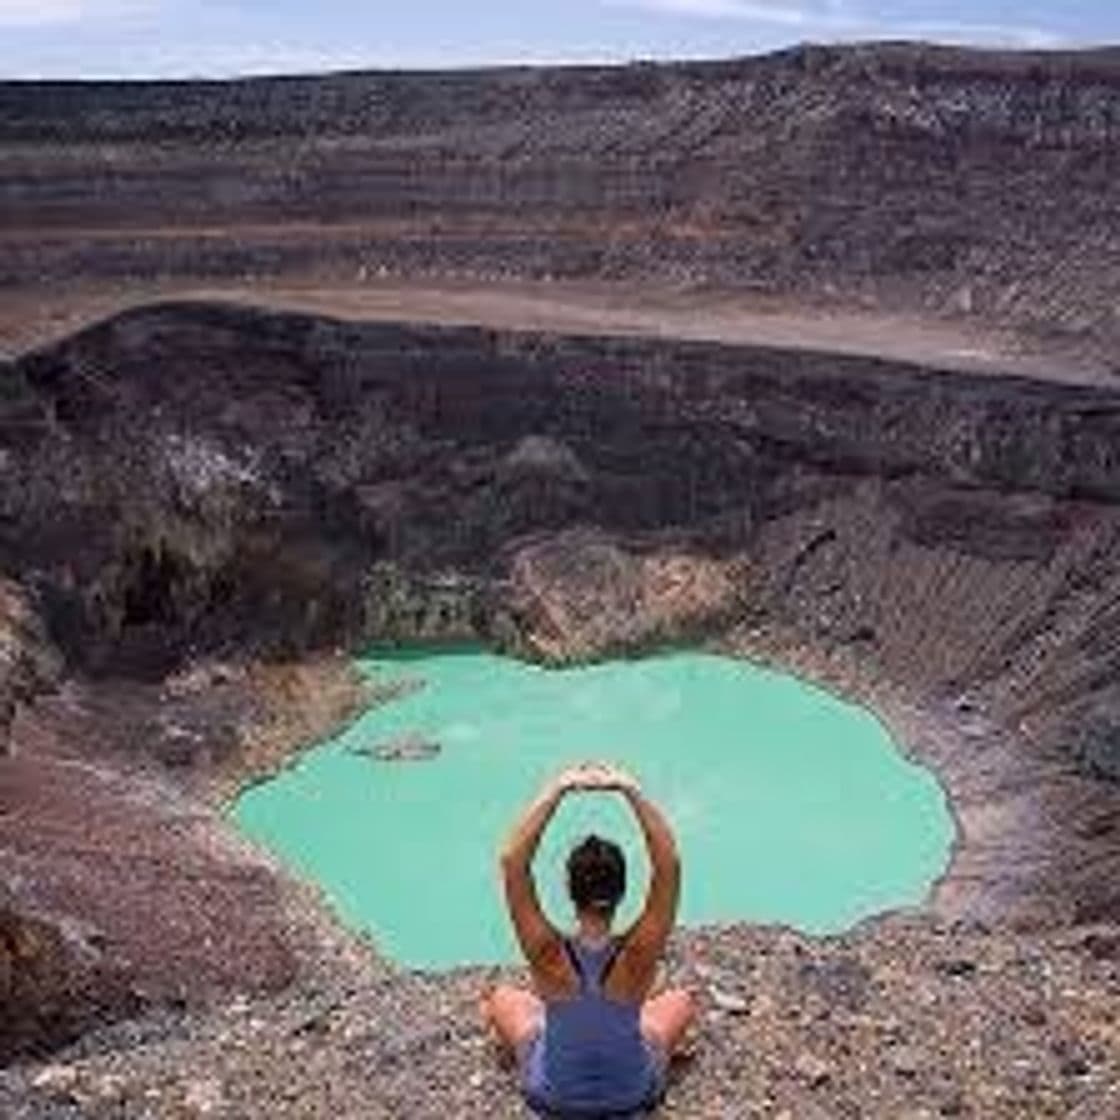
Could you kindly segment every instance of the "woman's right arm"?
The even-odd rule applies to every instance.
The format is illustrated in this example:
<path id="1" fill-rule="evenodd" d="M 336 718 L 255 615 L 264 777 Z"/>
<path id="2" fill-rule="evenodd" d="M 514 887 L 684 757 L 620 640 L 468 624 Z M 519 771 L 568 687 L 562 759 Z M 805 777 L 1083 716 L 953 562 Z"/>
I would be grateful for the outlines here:
<path id="1" fill-rule="evenodd" d="M 681 885 L 681 865 L 675 837 L 666 817 L 659 808 L 642 793 L 636 781 L 622 774 L 623 780 L 616 786 L 626 798 L 636 816 L 643 833 L 651 865 L 651 878 L 645 905 L 638 919 L 625 936 L 622 958 L 628 977 L 628 987 L 644 996 L 654 984 L 660 960 L 676 921 Z"/>
<path id="2" fill-rule="evenodd" d="M 640 934 L 644 939 L 656 942 L 659 950 L 663 948 L 675 923 L 680 894 L 681 872 L 679 855 L 674 835 L 666 818 L 659 808 L 636 788 L 623 790 L 638 820 L 644 835 L 651 865 L 651 880 L 645 906 L 632 934 Z"/>

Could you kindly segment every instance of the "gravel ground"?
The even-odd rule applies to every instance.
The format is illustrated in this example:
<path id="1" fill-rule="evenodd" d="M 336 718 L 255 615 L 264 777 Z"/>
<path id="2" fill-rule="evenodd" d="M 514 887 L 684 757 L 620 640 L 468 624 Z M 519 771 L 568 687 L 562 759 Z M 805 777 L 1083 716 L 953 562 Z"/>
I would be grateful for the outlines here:
<path id="1" fill-rule="evenodd" d="M 675 1069 L 663 1116 L 696 1118 L 955 1117 L 1120 1117 L 1120 930 L 1099 928 L 1042 937 L 940 927 L 924 918 L 872 922 L 845 938 L 809 939 L 782 929 L 739 927 L 683 934 L 673 948 L 669 975 L 699 992 L 704 1010 L 688 1055 Z M 278 997 L 234 1000 L 204 1014 L 168 1011 L 99 1032 L 45 1064 L 29 1064 L 0 1073 L 0 1114 L 18 1120 L 80 1117 L 147 1118 L 212 1117 L 515 1118 L 527 1115 L 517 1099 L 512 1073 L 477 1021 L 478 989 L 500 973 L 467 969 L 444 975 L 395 973 L 370 953 L 357 960 L 324 961 L 320 980 Z"/>

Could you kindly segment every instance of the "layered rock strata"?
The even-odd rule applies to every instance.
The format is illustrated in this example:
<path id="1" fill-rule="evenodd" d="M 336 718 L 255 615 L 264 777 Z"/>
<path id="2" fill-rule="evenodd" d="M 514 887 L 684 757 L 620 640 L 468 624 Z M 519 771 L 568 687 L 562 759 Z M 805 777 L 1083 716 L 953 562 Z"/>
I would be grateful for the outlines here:
<path id="1" fill-rule="evenodd" d="M 386 276 L 600 279 L 723 287 L 849 306 L 873 306 L 1007 323 L 1117 344 L 1120 66 L 1116 51 L 1016 54 L 901 45 L 799 48 L 762 58 L 703 63 L 268 79 L 223 83 L 0 83 L 0 285 L 15 290 L 120 280 L 153 284 L 175 276 L 258 283 L 269 276 L 304 276 L 359 286 Z"/>

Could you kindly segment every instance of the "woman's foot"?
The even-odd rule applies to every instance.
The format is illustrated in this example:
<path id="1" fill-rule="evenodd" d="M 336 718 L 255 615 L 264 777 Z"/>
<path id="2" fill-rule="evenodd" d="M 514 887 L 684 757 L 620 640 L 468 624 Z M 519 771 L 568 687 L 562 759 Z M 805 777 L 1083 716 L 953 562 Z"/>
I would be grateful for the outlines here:
<path id="1" fill-rule="evenodd" d="M 688 991 L 680 988 L 672 988 L 646 1001 L 642 1008 L 641 1021 L 643 1035 L 661 1048 L 662 1052 L 670 1059 L 681 1050 L 686 1034 L 696 1018 L 696 1007 L 694 999 Z"/>
<path id="2" fill-rule="evenodd" d="M 518 1048 L 533 1037 L 539 1031 L 543 1021 L 543 1004 L 533 993 L 525 989 L 499 984 L 483 992 L 478 1002 L 479 1012 L 486 1029 L 508 1052 L 515 1054 Z"/>

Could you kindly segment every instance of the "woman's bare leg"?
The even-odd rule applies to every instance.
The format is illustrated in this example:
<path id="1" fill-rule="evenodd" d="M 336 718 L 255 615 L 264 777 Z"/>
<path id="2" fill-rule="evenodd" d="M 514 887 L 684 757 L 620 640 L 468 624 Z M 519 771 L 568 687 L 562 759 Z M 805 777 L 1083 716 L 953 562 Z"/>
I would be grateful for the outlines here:
<path id="1" fill-rule="evenodd" d="M 670 1056 L 680 1045 L 685 1033 L 695 1018 L 696 1012 L 695 1002 L 689 992 L 679 988 L 669 990 L 649 999 L 642 1006 L 641 1025 L 644 1036 L 658 1045 L 666 1056 Z"/>
<path id="2" fill-rule="evenodd" d="M 537 996 L 528 990 L 507 985 L 497 985 L 484 994 L 479 1002 L 484 1021 L 495 1033 L 501 1042 L 514 1051 L 538 1032 L 543 1022 L 543 1005 Z"/>

